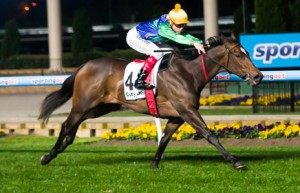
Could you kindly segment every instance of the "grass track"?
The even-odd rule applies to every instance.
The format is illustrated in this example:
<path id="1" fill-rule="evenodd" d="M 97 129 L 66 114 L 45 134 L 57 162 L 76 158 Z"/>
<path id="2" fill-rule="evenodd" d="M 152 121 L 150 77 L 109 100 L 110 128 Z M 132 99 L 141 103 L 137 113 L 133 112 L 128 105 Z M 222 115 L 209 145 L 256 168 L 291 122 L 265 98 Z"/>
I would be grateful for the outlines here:
<path id="1" fill-rule="evenodd" d="M 225 163 L 214 147 L 168 147 L 165 153 L 165 158 L 161 161 L 159 170 L 153 170 L 149 167 L 157 147 L 111 146 L 95 146 L 88 143 L 96 138 L 82 139 L 76 139 L 72 146 L 46 166 L 41 166 L 39 158 L 51 149 L 57 139 L 50 137 L 31 137 L 16 137 L 0 138 L 0 193 L 42 192 L 77 193 L 142 193 L 146 192 L 153 193 L 171 193 L 182 192 L 186 193 L 203 192 L 227 193 L 244 192 L 273 192 L 300 192 L 299 176 L 300 166 L 300 147 L 236 147 L 228 148 L 229 151 L 248 165 L 248 169 L 244 171 L 235 170 L 231 164 Z"/>
<path id="2" fill-rule="evenodd" d="M 243 107 L 244 106 L 219 106 L 215 107 L 214 106 L 210 107 L 200 107 L 199 112 L 202 115 L 272 115 L 277 114 L 275 115 L 286 114 L 299 114 L 299 111 L 293 112 L 282 111 L 262 112 L 255 114 L 253 114 L 253 110 L 251 107 L 247 106 Z M 103 116 L 106 117 L 127 117 L 134 116 L 136 117 L 141 116 L 145 116 L 145 114 L 143 114 L 131 111 L 132 110 L 128 110 L 126 111 L 119 111 L 110 113 L 106 115 Z M 59 117 L 63 116 L 67 117 L 68 113 L 65 113 L 61 114 L 55 114 L 52 116 L 59 116 Z"/>

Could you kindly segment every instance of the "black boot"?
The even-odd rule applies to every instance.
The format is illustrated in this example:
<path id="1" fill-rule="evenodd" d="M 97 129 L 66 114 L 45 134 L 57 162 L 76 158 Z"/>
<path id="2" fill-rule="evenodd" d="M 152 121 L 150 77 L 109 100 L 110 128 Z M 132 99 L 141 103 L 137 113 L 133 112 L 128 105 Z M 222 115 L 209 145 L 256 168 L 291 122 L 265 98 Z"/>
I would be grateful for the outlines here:
<path id="1" fill-rule="evenodd" d="M 149 89 L 154 88 L 154 86 L 145 82 L 146 76 L 147 78 L 148 72 L 145 70 L 141 69 L 138 74 L 138 76 L 135 82 L 135 85 L 134 86 L 138 89 Z"/>

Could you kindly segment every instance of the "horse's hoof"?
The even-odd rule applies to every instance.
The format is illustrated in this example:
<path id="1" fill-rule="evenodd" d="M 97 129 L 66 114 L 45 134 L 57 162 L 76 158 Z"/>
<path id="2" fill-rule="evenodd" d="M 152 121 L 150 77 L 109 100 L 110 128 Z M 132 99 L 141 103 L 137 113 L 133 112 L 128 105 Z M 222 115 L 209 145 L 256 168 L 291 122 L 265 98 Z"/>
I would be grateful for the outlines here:
<path id="1" fill-rule="evenodd" d="M 238 161 L 234 163 L 234 167 L 237 169 L 243 169 L 247 166 L 245 164 L 239 161 Z"/>
<path id="2" fill-rule="evenodd" d="M 158 165 L 156 163 L 152 163 L 150 168 L 153 169 L 158 169 Z"/>
<path id="3" fill-rule="evenodd" d="M 44 165 L 48 164 L 52 159 L 52 157 L 48 155 L 45 155 L 41 157 L 41 164 Z"/>

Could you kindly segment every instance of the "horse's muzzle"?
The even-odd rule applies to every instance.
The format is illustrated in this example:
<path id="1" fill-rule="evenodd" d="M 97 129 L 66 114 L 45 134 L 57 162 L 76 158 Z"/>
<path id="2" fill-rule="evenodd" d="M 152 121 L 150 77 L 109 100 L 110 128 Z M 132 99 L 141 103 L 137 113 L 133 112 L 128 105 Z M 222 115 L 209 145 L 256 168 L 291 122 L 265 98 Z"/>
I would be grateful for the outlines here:
<path id="1" fill-rule="evenodd" d="M 242 78 L 246 81 L 247 81 L 250 86 L 254 86 L 260 84 L 263 77 L 263 74 L 260 72 L 256 72 L 252 74 L 248 73 L 245 73 L 243 77 Z"/>

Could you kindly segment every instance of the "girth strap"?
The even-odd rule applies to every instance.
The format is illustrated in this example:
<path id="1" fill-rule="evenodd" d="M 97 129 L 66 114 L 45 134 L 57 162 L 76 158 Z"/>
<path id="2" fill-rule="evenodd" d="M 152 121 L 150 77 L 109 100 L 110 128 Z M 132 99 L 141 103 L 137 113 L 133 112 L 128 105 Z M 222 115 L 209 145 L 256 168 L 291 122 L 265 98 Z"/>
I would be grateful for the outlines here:
<path id="1" fill-rule="evenodd" d="M 145 89 L 145 91 L 146 99 L 149 111 L 152 116 L 156 117 L 160 116 L 158 114 L 158 110 L 157 108 L 155 96 L 153 90 L 154 89 Z M 148 75 L 145 81 L 145 82 L 149 84 L 151 83 L 150 80 L 151 75 L 152 71 L 148 74 Z"/>

